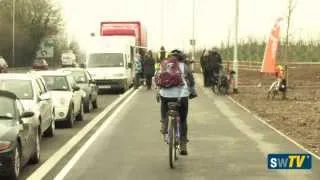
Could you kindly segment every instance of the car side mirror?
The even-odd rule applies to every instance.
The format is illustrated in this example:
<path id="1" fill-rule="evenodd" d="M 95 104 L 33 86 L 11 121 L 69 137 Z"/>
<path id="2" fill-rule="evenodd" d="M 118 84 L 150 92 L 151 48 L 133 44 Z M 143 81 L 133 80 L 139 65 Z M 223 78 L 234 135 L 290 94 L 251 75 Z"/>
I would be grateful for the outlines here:
<path id="1" fill-rule="evenodd" d="M 47 94 L 43 94 L 39 96 L 39 100 L 42 101 L 50 100 L 50 95 L 46 93 Z"/>
<path id="2" fill-rule="evenodd" d="M 132 68 L 132 63 L 130 61 L 128 64 L 128 68 Z"/>
<path id="3" fill-rule="evenodd" d="M 34 112 L 28 111 L 24 112 L 23 112 L 20 117 L 23 118 L 29 118 L 33 116 L 34 116 Z"/>
<path id="4" fill-rule="evenodd" d="M 81 83 L 79 84 L 83 83 L 86 83 L 86 79 L 83 77 L 82 77 L 76 81 L 78 82 L 76 83 Z"/>
<path id="5" fill-rule="evenodd" d="M 95 84 L 96 83 L 95 80 L 91 79 L 89 80 L 89 84 Z"/>
<path id="6" fill-rule="evenodd" d="M 79 91 L 80 89 L 80 87 L 76 85 L 72 87 L 73 91 Z"/>

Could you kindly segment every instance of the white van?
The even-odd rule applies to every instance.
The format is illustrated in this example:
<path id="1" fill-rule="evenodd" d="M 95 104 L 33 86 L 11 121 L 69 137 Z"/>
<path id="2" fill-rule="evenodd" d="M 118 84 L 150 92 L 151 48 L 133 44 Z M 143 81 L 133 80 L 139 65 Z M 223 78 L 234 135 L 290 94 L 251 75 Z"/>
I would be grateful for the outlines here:
<path id="1" fill-rule="evenodd" d="M 76 62 L 76 57 L 72 50 L 70 50 L 63 52 L 61 55 L 61 63 L 62 67 L 75 67 L 77 63 Z"/>
<path id="2" fill-rule="evenodd" d="M 94 41 L 89 51 L 86 56 L 86 61 L 85 65 L 88 71 L 96 82 L 99 90 L 104 90 L 115 89 L 124 92 L 133 84 L 134 73 L 132 68 L 133 62 L 133 54 L 130 47 L 134 45 L 135 41 L 134 37 L 124 37 L 114 36 L 112 37 L 100 37 Z"/>

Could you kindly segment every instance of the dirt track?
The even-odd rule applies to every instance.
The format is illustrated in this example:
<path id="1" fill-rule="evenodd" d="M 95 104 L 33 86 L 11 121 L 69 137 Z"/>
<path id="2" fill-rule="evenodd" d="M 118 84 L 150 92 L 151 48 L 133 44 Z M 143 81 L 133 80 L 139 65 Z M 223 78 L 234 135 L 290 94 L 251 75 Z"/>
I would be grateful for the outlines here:
<path id="1" fill-rule="evenodd" d="M 320 145 L 319 141 L 320 137 L 320 71 L 320 65 L 290 65 L 289 74 L 289 79 L 288 100 L 280 100 L 280 97 L 275 100 L 266 100 L 266 90 L 274 79 L 274 76 L 263 76 L 261 80 L 263 87 L 258 87 L 256 86 L 260 81 L 259 73 L 257 71 L 247 70 L 239 70 L 239 88 L 240 94 L 232 95 L 232 97 L 245 106 L 265 119 L 271 124 L 309 149 L 319 155 L 320 155 Z"/>

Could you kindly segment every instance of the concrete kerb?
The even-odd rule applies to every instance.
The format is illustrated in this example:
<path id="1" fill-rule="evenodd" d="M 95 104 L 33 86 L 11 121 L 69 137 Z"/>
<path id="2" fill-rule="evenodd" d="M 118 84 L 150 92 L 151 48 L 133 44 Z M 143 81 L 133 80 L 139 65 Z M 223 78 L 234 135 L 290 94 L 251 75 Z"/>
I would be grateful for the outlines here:
<path id="1" fill-rule="evenodd" d="M 260 122 L 268 127 L 274 131 L 288 140 L 304 151 L 305 151 L 313 156 L 317 159 L 320 160 L 320 156 L 317 155 L 309 150 L 305 147 L 294 140 L 267 122 L 268 120 L 269 119 L 264 119 L 259 116 L 251 111 L 246 107 L 238 102 L 233 98 L 231 96 L 227 96 L 229 100 L 238 106 L 242 109 L 250 114 L 256 119 Z M 198 80 L 202 78 L 198 76 L 200 75 L 198 74 L 194 74 L 199 77 L 194 79 Z M 199 87 L 203 88 L 202 86 Z"/>

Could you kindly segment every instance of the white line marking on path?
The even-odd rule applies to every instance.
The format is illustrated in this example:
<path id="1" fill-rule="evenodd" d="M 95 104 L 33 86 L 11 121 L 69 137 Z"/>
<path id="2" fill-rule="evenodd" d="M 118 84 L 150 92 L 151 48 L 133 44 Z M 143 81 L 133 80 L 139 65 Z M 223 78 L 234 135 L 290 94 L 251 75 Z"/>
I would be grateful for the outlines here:
<path id="1" fill-rule="evenodd" d="M 35 171 L 25 180 L 39 180 L 43 179 L 60 160 L 71 151 L 73 147 L 77 145 L 80 141 L 97 123 L 102 120 L 104 116 L 112 110 L 115 106 L 129 95 L 133 90 L 134 89 L 129 89 L 126 93 L 122 95 L 114 101 L 113 102 L 113 103 L 108 106 L 99 114 L 93 119 L 83 128 L 65 144 L 57 151 L 47 160 Z"/>
<path id="2" fill-rule="evenodd" d="M 130 95 L 113 113 L 109 116 L 99 128 L 90 138 L 77 152 L 72 158 L 63 168 L 54 179 L 55 180 L 63 180 L 64 178 L 69 172 L 72 168 L 78 161 L 81 157 L 91 145 L 99 136 L 102 132 L 110 132 L 111 135 L 112 131 L 112 127 L 107 129 L 106 128 L 111 126 L 114 124 L 110 124 L 115 120 L 116 117 L 121 111 L 124 107 L 134 96 L 137 92 L 136 90 L 135 92 Z"/>

